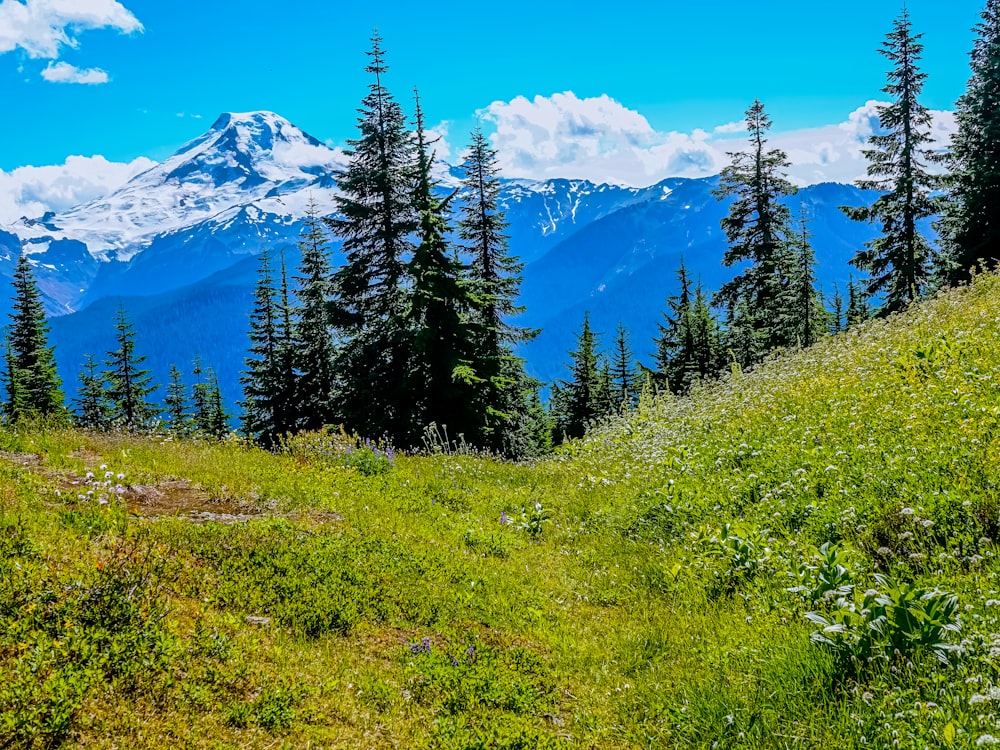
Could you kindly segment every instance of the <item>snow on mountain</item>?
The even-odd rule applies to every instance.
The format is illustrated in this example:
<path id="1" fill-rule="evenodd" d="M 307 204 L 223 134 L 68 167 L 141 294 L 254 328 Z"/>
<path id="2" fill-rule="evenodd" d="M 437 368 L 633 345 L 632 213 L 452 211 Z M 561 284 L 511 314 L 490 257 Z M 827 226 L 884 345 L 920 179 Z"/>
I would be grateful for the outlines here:
<path id="1" fill-rule="evenodd" d="M 49 312 L 59 316 L 51 322 L 61 373 L 67 383 L 73 382 L 87 352 L 99 358 L 113 347 L 111 317 L 121 299 L 127 305 L 160 379 L 170 363 L 182 365 L 200 354 L 216 368 L 229 402 L 235 401 L 246 344 L 247 319 L 259 252 L 265 247 L 283 254 L 292 270 L 298 260 L 297 241 L 308 204 L 313 201 L 323 215 L 334 212 L 335 172 L 346 166 L 345 157 L 272 112 L 221 115 L 209 131 L 109 195 L 60 214 L 22 220 L 7 231 L 0 229 L 0 279 L 9 278 L 20 250 L 28 251 Z M 619 320 L 633 333 L 637 355 L 644 358 L 667 296 L 675 291 L 679 259 L 712 290 L 737 271 L 720 265 L 726 242 L 718 223 L 729 207 L 713 196 L 714 178 L 695 180 L 675 178 L 641 189 L 577 180 L 505 180 L 499 199 L 507 217 L 511 252 L 526 263 L 521 300 L 528 308 L 520 323 L 544 332 L 523 349 L 530 371 L 545 380 L 562 377 L 566 355 L 585 311 L 591 312 L 591 324 L 608 338 Z M 843 290 L 848 260 L 875 230 L 847 219 L 838 206 L 868 203 L 873 197 L 846 185 L 816 185 L 801 191 L 792 201 L 806 204 L 811 217 L 820 280 L 828 293 L 836 281 Z M 443 191 L 456 188 L 462 171 L 440 164 Z M 338 241 L 331 239 L 334 262 L 339 262 Z"/>
<path id="2" fill-rule="evenodd" d="M 329 175 L 343 164 L 342 155 L 270 111 L 239 114 L 222 114 L 208 132 L 185 145 L 170 158 L 142 173 L 109 196 L 39 220 L 23 220 L 11 229 L 25 241 L 25 250 L 30 254 L 45 252 L 46 243 L 54 239 L 74 239 L 84 243 L 91 254 L 99 260 L 128 261 L 147 246 L 155 236 L 198 224 L 238 207 L 266 200 L 267 208 L 289 215 L 298 212 L 300 200 L 287 207 L 281 198 L 313 186 L 319 192 L 328 192 Z"/>

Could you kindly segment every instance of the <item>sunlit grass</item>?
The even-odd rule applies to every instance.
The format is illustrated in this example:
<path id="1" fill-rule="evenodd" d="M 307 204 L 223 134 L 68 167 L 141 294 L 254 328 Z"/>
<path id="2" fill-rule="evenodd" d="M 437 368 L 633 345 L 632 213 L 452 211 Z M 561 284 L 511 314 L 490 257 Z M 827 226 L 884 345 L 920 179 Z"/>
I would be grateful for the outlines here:
<path id="1" fill-rule="evenodd" d="M 0 743 L 21 747 L 221 747 L 650 748 L 977 747 L 999 736 L 997 538 L 1000 531 L 1000 278 L 988 275 L 900 317 L 879 321 L 697 390 L 686 399 L 653 399 L 544 462 L 516 465 L 468 456 L 394 457 L 391 471 L 370 474 L 348 464 L 266 453 L 236 441 L 217 443 L 140 439 L 37 428 L 0 433 L 0 672 Z M 943 634 L 947 665 L 922 645 L 859 660 L 809 639 L 817 627 L 805 614 L 834 618 L 839 605 L 810 571 L 822 544 L 842 555 L 849 589 L 902 597 L 907 584 L 958 596 L 960 632 Z M 239 507 L 240 523 L 205 523 L 144 513 L 142 505 L 80 500 L 76 482 L 104 465 L 132 487 L 184 480 L 206 507 Z M 887 627 L 885 638 L 909 645 L 905 632 Z"/>

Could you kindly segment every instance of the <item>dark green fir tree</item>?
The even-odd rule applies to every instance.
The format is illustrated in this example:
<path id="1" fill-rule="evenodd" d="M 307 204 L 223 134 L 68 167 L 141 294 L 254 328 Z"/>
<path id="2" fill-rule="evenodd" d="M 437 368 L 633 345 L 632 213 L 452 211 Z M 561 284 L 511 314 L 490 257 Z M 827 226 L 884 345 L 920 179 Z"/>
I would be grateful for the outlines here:
<path id="1" fill-rule="evenodd" d="M 821 293 L 817 290 L 815 268 L 816 262 L 805 207 L 803 206 L 800 214 L 797 231 L 793 237 L 791 246 L 794 254 L 794 273 L 792 279 L 793 304 L 789 306 L 790 316 L 788 326 L 797 329 L 798 344 L 803 347 L 812 346 L 821 336 L 826 335 L 828 327 L 828 315 L 823 302 Z"/>
<path id="2" fill-rule="evenodd" d="M 880 50 L 893 66 L 883 91 L 891 96 L 891 103 L 879 106 L 878 112 L 881 129 L 868 138 L 871 148 L 863 152 L 868 161 L 867 178 L 856 183 L 861 189 L 876 190 L 882 193 L 870 207 L 847 207 L 843 209 L 852 219 L 881 224 L 881 236 L 871 242 L 851 260 L 855 266 L 871 275 L 866 289 L 868 295 L 883 294 L 883 314 L 904 310 L 921 296 L 929 281 L 934 250 L 918 227 L 918 222 L 936 214 L 940 206 L 931 193 L 940 186 L 940 178 L 930 173 L 928 166 L 938 159 L 931 148 L 931 114 L 918 100 L 926 75 L 917 68 L 923 46 L 912 32 L 908 14 L 904 9 Z"/>
<path id="3" fill-rule="evenodd" d="M 836 284 L 834 284 L 834 290 L 830 300 L 829 323 L 828 330 L 831 335 L 835 335 L 841 333 L 844 329 L 844 299 Z"/>
<path id="4" fill-rule="evenodd" d="M 295 384 L 293 358 L 292 325 L 287 276 L 283 256 L 281 263 L 281 286 L 277 287 L 272 270 L 270 252 L 265 248 L 261 255 L 257 282 L 255 288 L 253 309 L 250 315 L 250 347 L 245 362 L 245 369 L 240 381 L 243 393 L 241 422 L 243 433 L 268 449 L 275 447 L 283 435 L 294 432 L 296 425 L 294 396 Z"/>
<path id="5" fill-rule="evenodd" d="M 611 390 L 611 401 L 615 410 L 625 410 L 633 408 L 638 401 L 637 373 L 629 333 L 623 324 L 619 321 L 612 353 L 611 370 L 612 383 Z"/>
<path id="6" fill-rule="evenodd" d="M 410 362 L 410 345 L 405 322 L 409 305 L 405 261 L 415 250 L 413 242 L 420 223 L 413 201 L 414 145 L 402 109 L 384 86 L 387 69 L 378 33 L 373 36 L 367 71 L 373 78 L 358 114 L 359 138 L 349 141 L 347 168 L 338 175 L 337 216 L 327 221 L 333 233 L 341 239 L 345 261 L 333 277 L 334 318 L 339 340 L 335 365 L 338 386 L 334 411 L 349 429 L 371 436 L 394 436 L 408 428 L 409 407 L 404 386 Z"/>
<path id="7" fill-rule="evenodd" d="M 602 372 L 602 363 L 598 348 L 598 337 L 590 326 L 589 313 L 584 316 L 583 324 L 576 340 L 576 347 L 570 354 L 570 379 L 559 382 L 554 392 L 554 415 L 556 434 L 572 438 L 582 438 L 590 424 L 606 414 L 608 410 L 607 380 Z"/>
<path id="8" fill-rule="evenodd" d="M 1000 137 L 1000 0 L 987 0 L 980 22 L 975 28 L 976 36 L 971 54 L 971 74 L 966 91 L 958 101 L 955 110 L 958 131 L 953 134 L 947 161 L 950 172 L 943 218 L 937 227 L 943 241 L 943 250 L 936 272 L 942 282 L 953 284 L 969 280 L 973 268 L 980 265 L 991 268 L 1000 263 Z"/>
<path id="9" fill-rule="evenodd" d="M 301 253 L 300 274 L 296 277 L 295 340 L 294 366 L 297 374 L 296 382 L 298 421 L 300 429 L 315 430 L 339 421 L 334 403 L 337 384 L 335 366 L 334 328 L 333 324 L 331 270 L 328 242 L 316 205 L 310 201 L 299 246 Z"/>
<path id="10" fill-rule="evenodd" d="M 91 355 L 87 355 L 84 367 L 79 376 L 79 387 L 75 405 L 74 424 L 79 428 L 98 431 L 106 431 L 110 429 L 112 420 L 112 414 L 106 391 L 106 382 L 102 374 L 98 373 L 97 364 Z"/>
<path id="11" fill-rule="evenodd" d="M 123 307 L 119 307 L 115 324 L 117 348 L 108 354 L 105 363 L 104 379 L 107 383 L 106 394 L 110 405 L 111 423 L 115 428 L 131 432 L 147 430 L 153 427 L 159 410 L 147 397 L 159 387 L 153 383 L 150 370 L 140 369 L 146 357 L 137 355 L 135 349 L 135 330 Z"/>
<path id="12" fill-rule="evenodd" d="M 482 447 L 481 427 L 486 421 L 480 396 L 483 379 L 479 373 L 477 329 L 469 320 L 476 303 L 470 282 L 463 277 L 465 269 L 450 246 L 449 206 L 453 194 L 442 198 L 432 175 L 434 156 L 427 140 L 419 97 L 416 97 L 416 148 L 417 158 L 414 203 L 419 213 L 418 245 L 408 266 L 412 286 L 409 322 L 413 356 L 407 389 L 412 407 L 409 433 L 404 436 L 406 445 L 414 445 L 428 425 L 446 426 L 449 434 L 464 437 L 468 443 Z"/>
<path id="13" fill-rule="evenodd" d="M 19 257 L 13 276 L 14 293 L 8 344 L 8 398 L 4 408 L 8 421 L 16 421 L 25 417 L 42 416 L 64 419 L 68 416 L 61 381 L 57 373 L 53 347 L 48 346 L 48 327 L 41 297 L 27 255 L 23 254 Z"/>
<path id="14" fill-rule="evenodd" d="M 793 256 L 789 248 L 791 234 L 789 209 L 781 200 L 795 191 L 784 174 L 789 165 L 786 154 L 778 149 L 767 149 L 767 133 L 773 124 L 760 101 L 755 101 L 745 114 L 750 144 L 750 151 L 730 153 L 731 164 L 722 170 L 716 196 L 721 199 L 733 198 L 729 213 L 721 222 L 729 244 L 722 261 L 727 266 L 746 261 L 749 267 L 722 286 L 716 296 L 717 303 L 725 307 L 729 317 L 729 326 L 749 327 L 752 337 L 740 333 L 742 357 L 754 357 L 747 364 L 751 364 L 767 351 L 776 347 L 794 345 L 797 333 L 789 324 L 789 308 L 792 303 Z M 749 347 L 750 338 L 757 343 Z"/>
<path id="15" fill-rule="evenodd" d="M 183 376 L 177 365 L 171 364 L 169 372 L 169 382 L 166 387 L 166 394 L 164 400 L 165 411 L 168 419 L 170 431 L 176 435 L 187 435 L 190 428 L 190 416 L 188 410 L 188 402 L 187 389 L 183 381 Z"/>
<path id="16" fill-rule="evenodd" d="M 524 311 L 516 302 L 522 279 L 523 264 L 509 252 L 505 216 L 499 205 L 500 183 L 496 151 L 490 147 L 481 129 L 477 127 L 472 133 L 472 142 L 463 162 L 462 203 L 458 232 L 469 259 L 468 279 L 477 302 L 471 318 L 478 331 L 477 376 L 481 382 L 481 399 L 485 421 L 481 428 L 484 444 L 494 452 L 516 456 L 530 449 L 524 442 L 526 420 L 525 403 L 531 384 L 524 371 L 523 360 L 514 353 L 514 345 L 532 339 L 537 332 L 512 324 L 511 319 Z"/>

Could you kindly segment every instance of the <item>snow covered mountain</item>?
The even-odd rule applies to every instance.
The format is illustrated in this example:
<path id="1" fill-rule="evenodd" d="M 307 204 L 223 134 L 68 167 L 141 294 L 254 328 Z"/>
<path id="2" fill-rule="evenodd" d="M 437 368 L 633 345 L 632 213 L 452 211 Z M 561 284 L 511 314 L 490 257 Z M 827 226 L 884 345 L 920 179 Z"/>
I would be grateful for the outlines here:
<path id="1" fill-rule="evenodd" d="M 35 264 L 51 313 L 71 312 L 104 295 L 120 293 L 126 288 L 154 293 L 193 283 L 230 264 L 237 256 L 257 253 L 264 242 L 295 236 L 307 202 L 312 199 L 320 205 L 331 203 L 332 173 L 343 164 L 342 155 L 273 113 L 258 112 L 243 114 L 222 114 L 207 133 L 185 145 L 167 160 L 140 174 L 109 196 L 76 207 L 57 216 L 49 214 L 39 219 L 23 219 L 7 230 L 17 236 Z"/>
<path id="2" fill-rule="evenodd" d="M 236 402 L 258 254 L 265 247 L 284 253 L 290 268 L 298 262 L 297 240 L 307 205 L 313 201 L 321 213 L 332 213 L 336 171 L 345 165 L 345 157 L 274 113 L 222 114 L 209 131 L 111 194 L 58 215 L 49 214 L 0 229 L 0 279 L 11 276 L 18 252 L 28 252 L 50 313 L 61 373 L 71 393 L 86 353 L 100 359 L 113 347 L 111 319 L 120 302 L 128 309 L 139 334 L 138 348 L 161 381 L 172 363 L 184 366 L 198 355 L 217 369 L 227 401 Z M 544 331 L 523 349 L 530 371 L 545 380 L 565 376 L 562 365 L 586 310 L 608 345 L 619 319 L 632 331 L 636 355 L 646 361 L 666 297 L 676 290 L 675 272 L 682 257 L 691 272 L 713 290 L 737 271 L 720 266 L 726 243 L 718 223 L 729 207 L 712 196 L 715 179 L 675 179 L 640 189 L 575 180 L 507 181 L 502 192 L 512 252 L 527 263 L 521 299 L 528 309 L 520 323 Z M 871 228 L 847 220 L 838 206 L 868 204 L 875 196 L 848 186 L 827 184 L 804 189 L 791 200 L 808 208 L 823 286 L 847 282 L 849 257 L 874 234 Z M 332 241 L 335 263 L 340 261 L 338 244 Z M 442 175 L 452 184 L 457 173 L 453 170 Z"/>

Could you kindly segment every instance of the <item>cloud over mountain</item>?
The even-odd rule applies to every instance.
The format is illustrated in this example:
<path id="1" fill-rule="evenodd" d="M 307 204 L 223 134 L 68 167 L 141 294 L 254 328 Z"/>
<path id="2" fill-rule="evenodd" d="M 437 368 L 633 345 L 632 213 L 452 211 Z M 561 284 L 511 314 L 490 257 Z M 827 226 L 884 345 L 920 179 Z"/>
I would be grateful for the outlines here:
<path id="1" fill-rule="evenodd" d="M 481 112 L 495 127 L 494 141 L 506 176 L 543 179 L 559 176 L 643 187 L 668 177 L 703 177 L 718 173 L 730 161 L 727 152 L 742 150 L 744 126 L 739 120 L 707 130 L 697 129 L 689 133 L 655 130 L 644 116 L 607 96 L 580 99 L 570 91 L 549 96 L 517 97 L 509 102 L 495 101 Z M 870 101 L 847 116 L 843 122 L 820 127 L 781 132 L 777 127 L 772 131 L 769 146 L 785 150 L 792 164 L 789 177 L 800 186 L 827 181 L 848 183 L 865 175 L 866 163 L 861 151 L 867 147 L 866 140 L 878 127 L 878 102 Z M 944 148 L 955 127 L 954 114 L 946 111 L 934 111 L 933 134 L 938 148 Z"/>
<path id="2" fill-rule="evenodd" d="M 110 162 L 102 156 L 69 156 L 62 165 L 21 167 L 9 172 L 0 171 L 0 224 L 10 224 L 22 216 L 37 217 L 48 211 L 59 212 L 106 195 L 127 182 L 131 178 L 155 165 L 154 161 L 140 157 L 128 163 Z"/>

